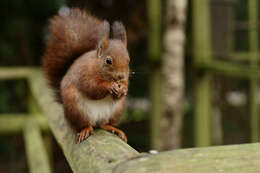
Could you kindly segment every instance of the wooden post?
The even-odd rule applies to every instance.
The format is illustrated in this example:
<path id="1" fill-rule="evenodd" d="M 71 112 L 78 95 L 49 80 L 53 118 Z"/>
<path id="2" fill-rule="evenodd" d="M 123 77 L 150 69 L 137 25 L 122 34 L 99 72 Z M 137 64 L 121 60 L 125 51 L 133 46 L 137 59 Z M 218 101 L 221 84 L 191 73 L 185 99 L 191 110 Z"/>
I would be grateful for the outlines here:
<path id="1" fill-rule="evenodd" d="M 51 170 L 48 159 L 46 150 L 45 149 L 40 131 L 40 129 L 35 121 L 31 120 L 32 121 L 28 121 L 24 129 L 24 137 L 26 152 L 26 154 L 29 166 L 30 173 L 49 173 L 52 171 Z"/>
<path id="2" fill-rule="evenodd" d="M 153 76 L 150 79 L 150 96 L 151 102 L 150 113 L 150 146 L 152 149 L 156 149 L 159 150 L 160 148 L 160 129 L 161 111 L 161 75 L 159 67 L 152 70 L 152 72 Z"/>
<path id="3" fill-rule="evenodd" d="M 34 117 L 39 116 L 43 116 L 45 118 L 43 114 L 42 115 L 42 110 L 37 100 L 33 95 L 31 90 L 29 90 L 28 101 L 28 107 L 30 115 L 28 116 Z M 44 145 L 48 154 L 49 163 L 51 168 L 53 167 L 52 162 L 53 164 L 53 159 L 52 142 L 51 134 L 52 133 L 48 132 L 43 135 L 43 137 Z"/>
<path id="4" fill-rule="evenodd" d="M 32 91 L 29 91 L 28 98 L 28 110 L 31 115 L 34 116 L 40 115 L 41 111 L 42 113 L 41 109 L 38 104 L 37 101 L 33 96 L 31 92 Z"/>
<path id="5" fill-rule="evenodd" d="M 195 108 L 195 146 L 199 147 L 202 146 L 206 146 L 210 145 L 211 141 L 210 142 L 211 136 L 211 118 L 210 83 L 210 76 L 209 72 L 201 71 L 201 74 L 197 69 L 196 74 L 196 82 L 194 83 L 195 87 L 195 96 L 194 100 Z M 210 59 L 210 51 L 211 47 L 210 38 L 210 24 L 209 20 L 210 16 L 209 9 L 209 0 L 197 0 L 192 2 L 193 14 L 192 13 L 193 31 L 193 59 L 195 66 L 200 63 L 207 63 Z"/>
<path id="6" fill-rule="evenodd" d="M 161 1 L 159 0 L 149 0 L 148 2 L 147 0 L 148 26 L 148 56 L 150 61 L 151 67 L 150 72 L 151 70 L 151 75 L 149 84 L 150 88 L 150 93 L 149 93 L 151 101 L 150 116 L 150 140 L 151 148 L 155 149 L 159 149 L 159 137 L 160 125 L 161 103 L 161 73 L 160 69 L 161 39 Z"/>
<path id="7" fill-rule="evenodd" d="M 252 68 L 257 67 L 258 59 L 258 55 L 257 57 L 258 51 L 258 9 L 257 11 L 258 5 L 257 0 L 248 0 L 248 7 L 249 27 L 249 40 L 250 60 L 250 67 Z M 249 89 L 249 102 L 250 122 L 251 142 L 257 142 L 259 137 L 259 118 L 257 100 L 257 88 L 258 88 L 257 84 L 257 80 L 253 77 L 251 75 L 249 83 L 250 86 Z"/>

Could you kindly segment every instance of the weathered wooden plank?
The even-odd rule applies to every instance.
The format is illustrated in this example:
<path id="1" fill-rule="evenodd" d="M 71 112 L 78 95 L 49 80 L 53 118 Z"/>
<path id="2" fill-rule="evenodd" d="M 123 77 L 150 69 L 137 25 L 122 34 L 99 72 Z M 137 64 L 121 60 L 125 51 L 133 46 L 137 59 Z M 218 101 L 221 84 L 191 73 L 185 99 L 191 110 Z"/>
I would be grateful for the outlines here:
<path id="1" fill-rule="evenodd" d="M 31 75 L 29 79 L 29 84 L 34 95 L 38 100 L 41 107 L 49 122 L 49 124 L 56 139 L 60 145 L 73 171 L 78 173 L 83 172 L 91 172 L 95 173 L 104 172 L 112 172 L 112 169 L 119 163 L 128 159 L 139 155 L 137 151 L 136 151 L 116 136 L 110 133 L 100 130 L 96 130 L 94 135 L 91 136 L 86 140 L 81 143 L 77 144 L 75 142 L 75 133 L 68 125 L 64 118 L 63 113 L 62 107 L 59 103 L 54 102 L 50 92 L 47 88 L 45 81 L 40 71 L 38 71 Z"/>
<path id="2" fill-rule="evenodd" d="M 114 173 L 147 173 L 151 172 L 156 173 L 221 173 L 219 172 L 228 173 L 260 173 L 260 143 L 257 144 L 247 144 L 239 145 L 223 146 L 202 148 L 190 149 L 178 150 L 166 152 L 162 152 L 158 154 L 152 155 L 144 155 L 140 157 L 121 164 L 114 169 Z"/>
<path id="3" fill-rule="evenodd" d="M 27 161 L 29 165 L 29 167 L 30 173 L 51 173 L 51 170 L 46 150 L 44 147 L 43 140 L 41 135 L 39 126 L 38 126 L 36 121 L 30 120 L 29 120 L 24 128 L 24 138 L 26 151 Z"/>
<path id="4" fill-rule="evenodd" d="M 36 121 L 39 126 L 40 126 L 41 130 L 43 130 L 45 131 L 49 129 L 48 124 L 46 118 L 42 115 L 37 116 L 33 117 L 28 114 L 1 114 L 0 119 L 0 134 L 8 134 L 8 135 L 12 134 L 21 133 L 25 125 L 28 121 L 32 120 Z"/>

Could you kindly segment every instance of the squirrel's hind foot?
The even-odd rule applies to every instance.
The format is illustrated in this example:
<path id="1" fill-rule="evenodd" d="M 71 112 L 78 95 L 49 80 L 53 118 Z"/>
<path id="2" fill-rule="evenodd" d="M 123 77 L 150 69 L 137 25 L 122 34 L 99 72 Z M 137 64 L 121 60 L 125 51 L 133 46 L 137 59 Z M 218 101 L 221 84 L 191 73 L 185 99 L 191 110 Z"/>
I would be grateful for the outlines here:
<path id="1" fill-rule="evenodd" d="M 121 139 L 127 143 L 127 138 L 124 132 L 110 125 L 101 125 L 99 126 L 102 130 L 103 129 L 110 132 L 114 134 L 117 134 Z"/>
<path id="2" fill-rule="evenodd" d="M 76 143 L 80 143 L 81 142 L 87 138 L 94 133 L 94 130 L 92 126 L 87 126 L 89 127 L 84 128 L 78 133 L 77 134 L 76 139 Z"/>

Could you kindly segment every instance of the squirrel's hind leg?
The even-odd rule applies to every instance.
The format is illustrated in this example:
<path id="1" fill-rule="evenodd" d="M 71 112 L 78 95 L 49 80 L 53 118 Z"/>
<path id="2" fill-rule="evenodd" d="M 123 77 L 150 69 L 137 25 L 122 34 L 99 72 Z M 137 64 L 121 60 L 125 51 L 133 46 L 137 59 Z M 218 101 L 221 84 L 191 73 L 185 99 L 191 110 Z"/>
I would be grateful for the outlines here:
<path id="1" fill-rule="evenodd" d="M 127 142 L 127 138 L 124 132 L 121 130 L 110 125 L 106 124 L 105 125 L 101 125 L 99 126 L 100 128 L 113 133 L 118 135 L 123 141 Z"/>
<path id="2" fill-rule="evenodd" d="M 77 143 L 81 142 L 92 134 L 93 134 L 94 130 L 91 124 L 85 116 L 80 112 L 78 108 L 76 99 L 79 94 L 79 91 L 74 86 L 70 86 L 68 87 L 64 87 L 61 93 L 65 116 L 68 122 L 73 129 L 78 132 L 76 137 L 76 141 Z"/>

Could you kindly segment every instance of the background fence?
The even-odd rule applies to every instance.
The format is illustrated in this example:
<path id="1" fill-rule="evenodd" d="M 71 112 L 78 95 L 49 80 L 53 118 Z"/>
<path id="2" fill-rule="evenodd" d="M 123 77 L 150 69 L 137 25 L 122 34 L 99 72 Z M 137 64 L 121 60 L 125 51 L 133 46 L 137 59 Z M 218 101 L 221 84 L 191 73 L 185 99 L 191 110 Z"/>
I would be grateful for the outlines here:
<path id="1" fill-rule="evenodd" d="M 196 146 L 205 146 L 211 144 L 211 118 L 212 114 L 211 109 L 211 92 L 213 92 L 210 83 L 212 73 L 219 73 L 224 75 L 247 79 L 249 84 L 249 99 L 248 114 L 250 117 L 250 126 L 251 142 L 257 142 L 259 137 L 259 115 L 257 99 L 257 91 L 258 89 L 257 78 L 259 78 L 258 57 L 258 0 L 253 0 L 247 1 L 248 21 L 246 25 L 248 28 L 249 48 L 249 52 L 246 52 L 245 60 L 247 60 L 248 64 L 242 65 L 236 62 L 242 59 L 235 57 L 238 54 L 235 54 L 230 62 L 217 60 L 212 57 L 213 53 L 211 46 L 210 31 L 211 31 L 210 26 L 209 14 L 210 14 L 209 2 L 202 0 L 200 1 L 194 1 L 192 6 L 193 8 L 193 48 L 194 64 L 197 70 L 197 78 L 195 84 L 195 97 L 196 101 L 195 112 L 195 132 Z"/>

